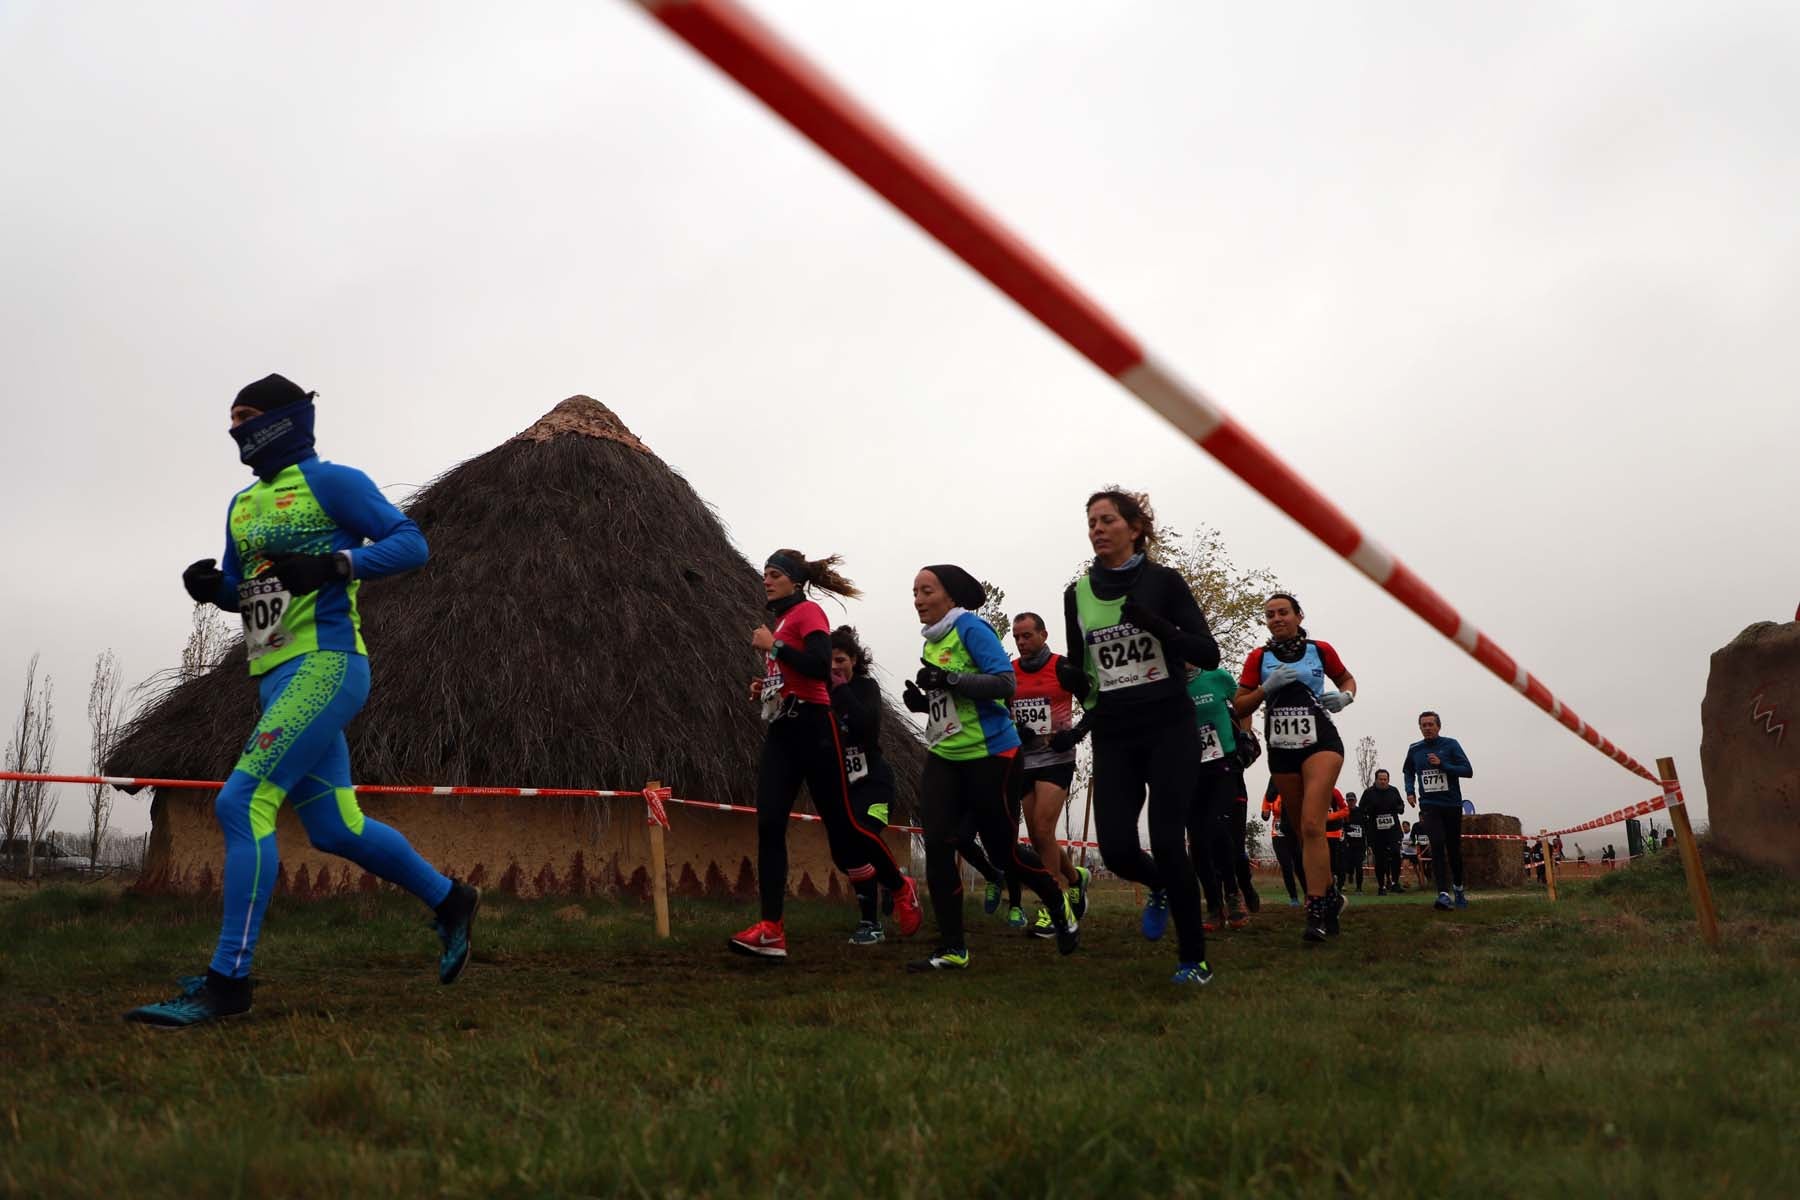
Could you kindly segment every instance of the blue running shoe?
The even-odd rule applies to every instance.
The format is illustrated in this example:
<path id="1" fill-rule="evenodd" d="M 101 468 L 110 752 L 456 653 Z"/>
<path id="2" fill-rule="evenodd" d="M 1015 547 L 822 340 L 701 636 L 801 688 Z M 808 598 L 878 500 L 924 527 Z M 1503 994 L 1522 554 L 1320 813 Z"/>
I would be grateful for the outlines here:
<path id="1" fill-rule="evenodd" d="M 248 979 L 233 979 L 209 973 L 179 978 L 180 994 L 166 1001 L 139 1007 L 125 1014 L 124 1020 L 163 1029 L 183 1029 L 208 1022 L 249 1013 L 253 983 Z"/>
<path id="2" fill-rule="evenodd" d="M 1454 906 L 1452 899 L 1449 893 L 1440 891 L 1433 906 L 1436 911 L 1450 911 Z"/>
<path id="3" fill-rule="evenodd" d="M 1301 907 L 1301 901 L 1297 898 L 1289 897 L 1288 906 L 1292 908 L 1297 908 Z"/>
<path id="4" fill-rule="evenodd" d="M 991 915 L 997 912 L 1001 897 L 1001 885 L 996 882 L 987 882 L 985 889 L 983 903 L 984 913 Z"/>
<path id="5" fill-rule="evenodd" d="M 1454 898 L 1454 907 L 1457 909 L 1465 909 L 1469 906 L 1464 888 L 1459 887 L 1455 889 Z"/>
<path id="6" fill-rule="evenodd" d="M 1007 923 L 1010 928 L 1018 930 L 1023 930 L 1027 928 L 1027 922 L 1022 909 L 1019 905 L 1011 905 L 1007 917 Z"/>
<path id="7" fill-rule="evenodd" d="M 454 880 L 450 893 L 436 911 L 435 928 L 442 946 L 440 961 L 440 983 L 446 985 L 454 983 L 466 967 L 472 948 L 471 934 L 473 921 L 481 898 L 480 889 Z"/>
<path id="8" fill-rule="evenodd" d="M 1213 973 L 1207 962 L 1203 961 L 1198 963 L 1180 963 L 1170 982 L 1178 984 L 1206 985 L 1213 979 Z"/>
<path id="9" fill-rule="evenodd" d="M 1166 890 L 1157 889 L 1150 892 L 1142 913 L 1141 925 L 1143 936 L 1149 941 L 1157 941 L 1165 934 L 1169 918 L 1169 908 Z"/>

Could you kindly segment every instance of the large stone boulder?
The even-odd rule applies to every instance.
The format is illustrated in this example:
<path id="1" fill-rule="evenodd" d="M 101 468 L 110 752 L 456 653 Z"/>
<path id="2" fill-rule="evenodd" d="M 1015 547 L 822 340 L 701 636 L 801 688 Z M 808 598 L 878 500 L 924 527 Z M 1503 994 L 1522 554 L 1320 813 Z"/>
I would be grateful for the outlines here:
<path id="1" fill-rule="evenodd" d="M 1702 711 L 1701 766 L 1705 783 L 1712 834 L 1723 848 L 1745 859 L 1800 873 L 1800 623 L 1761 622 L 1750 626 L 1713 655 Z"/>
<path id="2" fill-rule="evenodd" d="M 1518 835 L 1522 832 L 1519 818 L 1501 814 L 1479 813 L 1464 816 L 1462 823 L 1463 838 L 1462 847 L 1466 885 L 1471 888 L 1517 887 L 1525 882 L 1520 840 L 1488 840 L 1496 835 Z"/>

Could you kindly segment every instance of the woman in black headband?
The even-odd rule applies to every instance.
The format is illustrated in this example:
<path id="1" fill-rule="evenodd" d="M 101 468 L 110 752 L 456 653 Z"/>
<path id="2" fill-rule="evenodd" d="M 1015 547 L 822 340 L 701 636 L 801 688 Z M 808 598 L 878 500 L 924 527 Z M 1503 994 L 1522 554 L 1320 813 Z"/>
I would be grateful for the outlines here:
<path id="1" fill-rule="evenodd" d="M 832 653 L 829 623 L 821 607 L 805 595 L 808 587 L 839 597 L 857 597 L 860 591 L 839 573 L 837 555 L 811 562 L 797 550 L 783 549 L 770 556 L 763 571 L 763 587 L 775 628 L 763 624 L 754 631 L 750 642 L 764 657 L 764 677 L 750 682 L 750 698 L 760 703 L 768 730 L 757 783 L 760 920 L 728 939 L 732 951 L 760 958 L 786 958 L 787 950 L 782 921 L 788 871 L 787 836 L 793 804 L 803 783 L 807 785 L 826 830 L 833 860 L 855 886 L 871 880 L 893 891 L 895 923 L 902 937 L 915 932 L 922 917 L 913 881 L 902 873 L 882 837 L 856 820 L 844 760 L 844 749 L 833 713 L 829 685 Z"/>

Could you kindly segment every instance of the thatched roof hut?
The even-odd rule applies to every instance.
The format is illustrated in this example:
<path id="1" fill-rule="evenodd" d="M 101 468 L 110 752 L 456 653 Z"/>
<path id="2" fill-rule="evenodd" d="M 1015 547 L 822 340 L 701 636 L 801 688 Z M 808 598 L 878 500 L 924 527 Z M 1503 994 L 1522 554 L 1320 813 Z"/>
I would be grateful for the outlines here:
<path id="1" fill-rule="evenodd" d="M 406 506 L 431 543 L 432 561 L 417 573 L 364 585 L 360 604 L 375 680 L 368 706 L 347 731 L 358 781 L 389 784 L 634 788 L 657 778 L 681 797 L 750 805 L 764 730 L 744 686 L 761 669 L 747 636 L 765 618 L 759 571 L 733 548 L 718 518 L 685 480 L 648 450 L 605 405 L 578 395 L 562 402 L 528 430 L 435 479 Z M 365 810 L 400 827 L 426 856 L 450 871 L 526 893 L 645 887 L 642 808 L 538 799 L 364 797 Z M 223 780 L 256 715 L 257 698 L 240 643 L 213 670 L 177 686 L 133 721 L 106 767 L 111 774 Z M 671 883 L 686 891 L 754 891 L 754 820 L 747 816 L 674 807 L 669 842 Z M 222 850 L 207 794 L 170 792 L 155 797 L 147 884 L 181 891 L 213 888 Z M 280 824 L 284 885 L 307 895 L 373 885 L 347 864 L 312 851 L 288 813 Z M 801 892 L 848 893 L 830 866 L 819 826 L 810 822 L 794 829 L 791 885 Z M 885 739 L 900 782 L 899 814 L 912 813 L 923 749 L 909 722 L 890 709 Z"/>

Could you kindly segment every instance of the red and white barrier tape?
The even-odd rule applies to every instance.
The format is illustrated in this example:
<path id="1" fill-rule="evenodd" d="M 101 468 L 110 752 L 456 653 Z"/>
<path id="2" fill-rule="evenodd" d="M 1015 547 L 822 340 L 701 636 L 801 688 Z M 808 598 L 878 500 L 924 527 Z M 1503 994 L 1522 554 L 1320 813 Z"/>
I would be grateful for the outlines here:
<path id="1" fill-rule="evenodd" d="M 633 790 L 454 786 L 384 785 L 355 784 L 352 789 L 360 794 L 393 795 L 580 798 L 633 798 L 645 801 L 649 822 L 669 828 L 665 805 L 678 805 L 722 811 L 755 814 L 754 807 L 674 798 L 669 787 Z M 87 785 L 102 784 L 123 788 L 157 787 L 192 790 L 220 790 L 224 782 L 148 777 L 65 775 L 24 773 L 0 771 L 0 780 Z M 1099 842 L 1059 839 L 1058 844 L 1075 848 L 1098 848 Z M 814 823 L 822 819 L 815 814 L 792 812 L 789 819 Z M 907 826 L 889 826 L 893 831 L 921 835 L 923 828 Z"/>
<path id="2" fill-rule="evenodd" d="M 674 804 L 722 811 L 755 814 L 755 807 L 679 799 L 669 801 Z M 1056 844 L 1073 848 L 1098 848 L 1099 842 L 1074 839 L 1058 839 Z M 921 835 L 925 832 L 921 827 L 888 825 L 888 831 L 917 835 Z M 794 812 L 789 814 L 791 820 L 809 822 L 817 822 L 823 819 L 815 814 Z M 1021 843 L 1026 843 L 1030 839 L 1020 838 Z"/>
<path id="3" fill-rule="evenodd" d="M 1099 368 L 1445 637 L 1584 741 L 1637 775 L 1654 781 L 1657 776 L 1589 725 L 1390 552 L 1363 533 L 1344 513 L 1201 391 L 1149 354 L 1105 311 L 793 48 L 732 0 L 637 0 L 657 21 L 702 54 Z"/>

